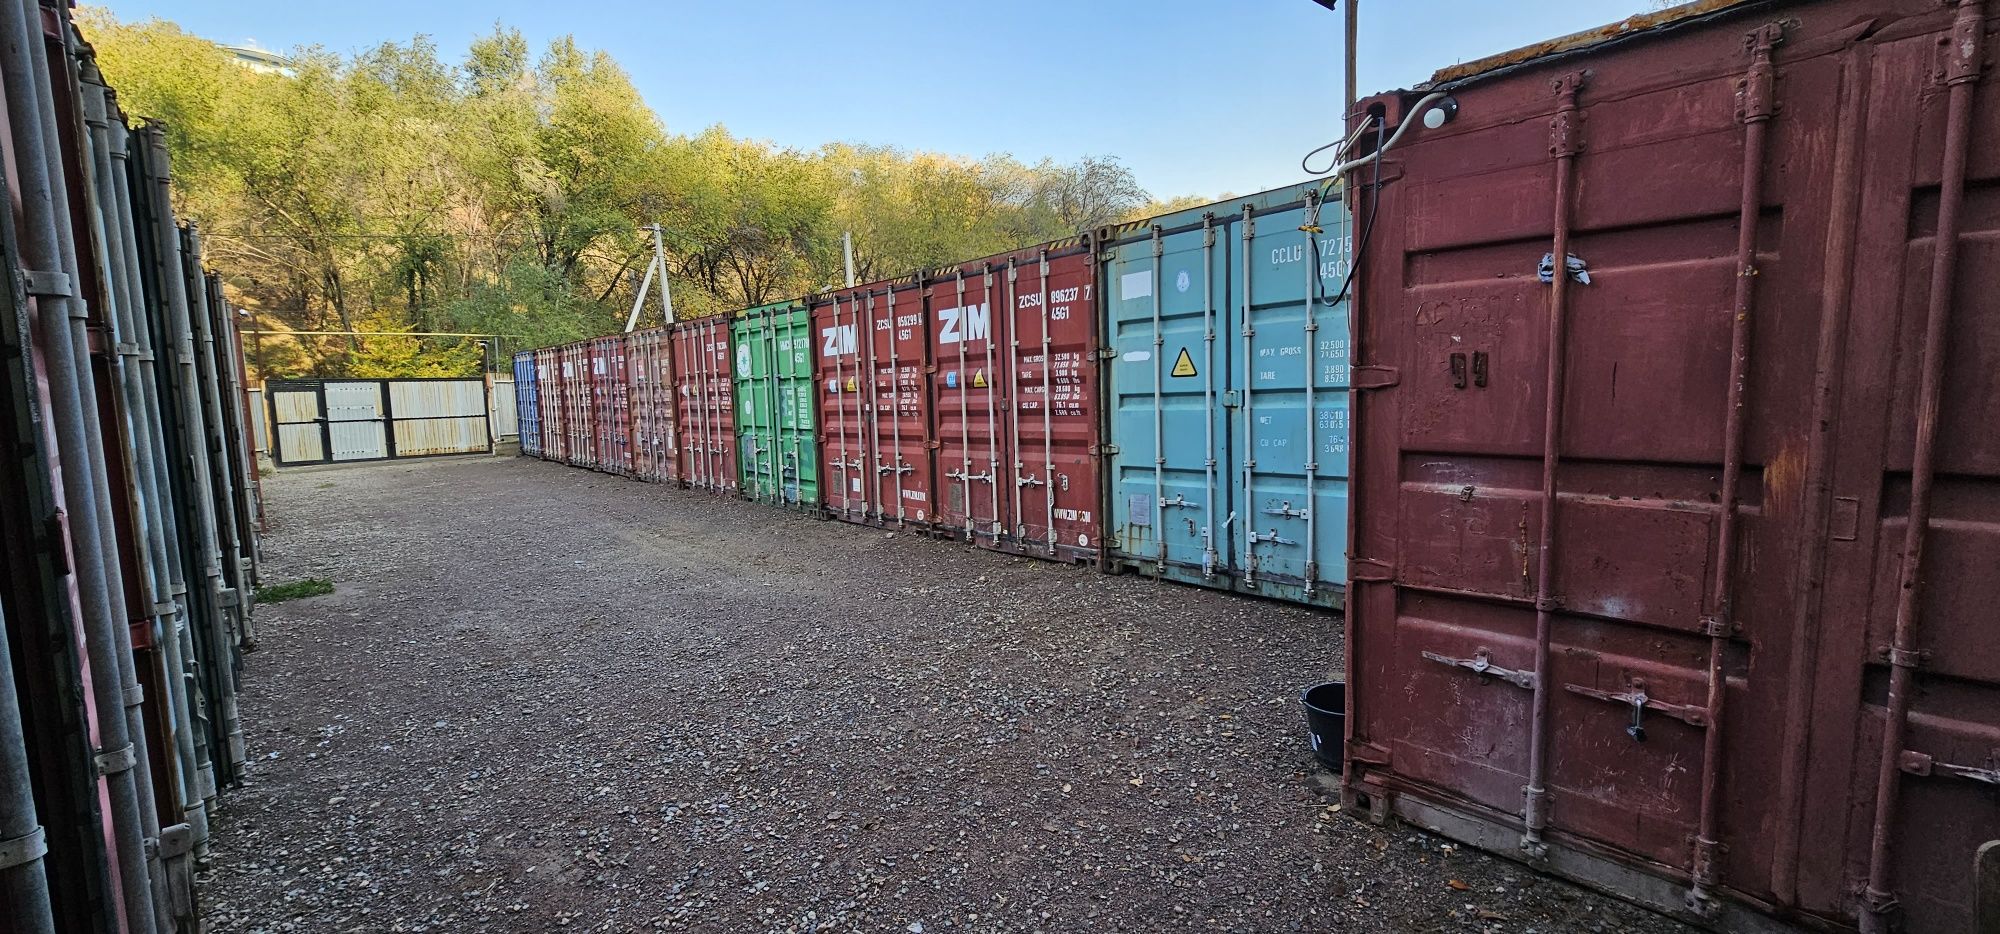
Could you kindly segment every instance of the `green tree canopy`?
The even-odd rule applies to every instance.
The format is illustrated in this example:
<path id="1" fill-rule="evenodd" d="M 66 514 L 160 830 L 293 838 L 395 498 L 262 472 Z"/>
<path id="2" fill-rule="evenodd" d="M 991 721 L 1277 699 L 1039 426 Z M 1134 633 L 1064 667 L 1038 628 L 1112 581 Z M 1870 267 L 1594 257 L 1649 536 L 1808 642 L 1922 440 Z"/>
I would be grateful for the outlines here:
<path id="1" fill-rule="evenodd" d="M 665 128 L 612 57 L 560 37 L 536 55 L 520 32 L 497 25 L 453 65 L 423 36 L 344 57 L 316 47 L 293 50 L 284 70 L 243 68 L 227 50 L 164 21 L 121 22 L 103 9 L 83 10 L 85 33 L 126 112 L 166 122 L 179 212 L 203 228 L 208 257 L 258 328 L 281 331 L 381 331 L 391 336 L 326 338 L 287 334 L 257 342 L 250 363 L 260 375 L 437 375 L 476 368 L 480 353 L 469 340 L 405 337 L 407 331 L 505 334 L 516 348 L 611 332 L 621 326 L 652 253 L 647 225 L 662 225 L 677 313 L 686 317 L 758 305 L 835 286 L 842 280 L 841 233 L 853 232 L 858 275 L 864 280 L 899 275 L 1061 237 L 1145 212 L 1155 205 L 1123 166 L 1109 157 L 1028 165 L 1002 153 L 976 159 L 840 142 L 807 152 L 734 136 L 719 125 L 685 136 Z"/>

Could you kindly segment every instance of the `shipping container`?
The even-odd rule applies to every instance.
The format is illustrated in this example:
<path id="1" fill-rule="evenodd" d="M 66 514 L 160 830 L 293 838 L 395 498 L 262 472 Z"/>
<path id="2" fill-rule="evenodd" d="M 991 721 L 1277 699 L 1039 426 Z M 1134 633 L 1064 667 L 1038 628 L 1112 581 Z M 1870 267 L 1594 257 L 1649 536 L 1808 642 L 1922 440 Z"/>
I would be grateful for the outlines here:
<path id="1" fill-rule="evenodd" d="M 1975 854 L 2000 836 L 2000 638 L 2000 431 L 2000 105 L 1988 73 L 1993 7 L 1971 0 L 1833 0 L 1694 4 L 1444 71 L 1425 90 L 1364 100 L 1363 145 L 1404 133 L 1380 162 L 1351 172 L 1364 229 L 1355 353 L 1356 511 L 1348 627 L 1347 788 L 1362 811 L 1399 817 L 1724 931 L 1798 923 L 1870 931 L 1972 932 Z"/>
<path id="2" fill-rule="evenodd" d="M 1097 264 L 1088 239 L 1075 239 L 966 263 L 934 273 L 927 291 L 932 361 L 928 409 L 935 419 L 937 497 L 935 521 L 940 530 L 997 550 L 1075 561 L 1098 563 L 1103 542 L 1097 392 Z"/>
<path id="3" fill-rule="evenodd" d="M 679 483 L 681 477 L 676 436 L 676 386 L 672 364 L 673 341 L 670 327 L 663 326 L 630 332 L 626 337 L 633 443 L 632 454 L 633 476 L 650 482 Z"/>
<path id="4" fill-rule="evenodd" d="M 757 501 L 816 510 L 821 508 L 812 331 L 805 302 L 787 300 L 738 312 L 731 326 L 740 480 L 743 494 Z"/>
<path id="5" fill-rule="evenodd" d="M 591 363 L 588 342 L 574 342 L 559 347 L 560 369 L 566 438 L 564 463 L 574 466 L 592 468 L 597 465 Z"/>
<path id="6" fill-rule="evenodd" d="M 810 311 L 819 361 L 823 497 L 832 516 L 857 523 L 928 528 L 933 517 L 935 476 L 927 372 L 931 362 L 924 285 L 919 277 L 907 277 L 833 292 L 813 298 Z"/>
<path id="7" fill-rule="evenodd" d="M 622 334 L 591 339 L 587 343 L 589 348 L 592 427 L 596 448 L 596 469 L 613 474 L 630 475 L 632 471 L 632 442 L 625 338 Z"/>
<path id="8" fill-rule="evenodd" d="M 1319 183 L 1308 183 L 1103 231 L 1099 251 L 1107 353 L 1104 403 L 1109 427 L 1108 504 L 1111 561 L 1118 566 L 1163 578 L 1328 607 L 1340 607 L 1346 573 L 1348 426 L 1347 305 L 1340 292 L 1347 278 L 1348 222 L 1340 201 Z"/>
<path id="9" fill-rule="evenodd" d="M 545 460 L 562 461 L 566 459 L 567 443 L 567 425 L 562 397 L 566 390 L 558 348 L 543 348 L 533 351 L 540 427 L 540 446 L 536 453 Z"/>
<path id="10" fill-rule="evenodd" d="M 672 365 L 678 399 L 680 465 L 687 486 L 732 494 L 739 490 L 728 315 L 714 315 L 675 323 L 672 332 Z"/>

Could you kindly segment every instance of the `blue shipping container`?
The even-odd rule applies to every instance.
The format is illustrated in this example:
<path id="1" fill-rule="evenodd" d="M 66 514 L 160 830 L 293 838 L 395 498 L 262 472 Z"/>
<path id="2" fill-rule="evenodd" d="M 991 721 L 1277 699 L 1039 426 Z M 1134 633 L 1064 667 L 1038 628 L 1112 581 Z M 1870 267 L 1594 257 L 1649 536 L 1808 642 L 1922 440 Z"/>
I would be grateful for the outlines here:
<path id="1" fill-rule="evenodd" d="M 1114 228 L 1101 237 L 1104 331 L 1111 346 L 1106 387 L 1111 448 L 1108 485 L 1111 561 L 1130 569 L 1190 583 L 1330 607 L 1342 605 L 1348 516 L 1349 336 L 1347 302 L 1339 294 L 1347 279 L 1352 246 L 1344 207 L 1330 186 L 1312 182 Z"/>
<path id="2" fill-rule="evenodd" d="M 537 456 L 541 455 L 539 393 L 534 351 L 526 351 L 513 355 L 514 385 L 520 453 L 527 455 Z"/>

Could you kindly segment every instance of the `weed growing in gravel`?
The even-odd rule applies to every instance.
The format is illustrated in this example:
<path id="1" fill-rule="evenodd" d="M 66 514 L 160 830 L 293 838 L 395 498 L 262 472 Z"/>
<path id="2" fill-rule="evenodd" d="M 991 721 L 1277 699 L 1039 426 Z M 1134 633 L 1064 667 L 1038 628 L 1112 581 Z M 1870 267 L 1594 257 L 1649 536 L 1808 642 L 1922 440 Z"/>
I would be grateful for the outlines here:
<path id="1" fill-rule="evenodd" d="M 255 591 L 254 598 L 257 604 L 274 603 L 332 593 L 335 587 L 331 581 L 323 578 L 307 578 L 260 588 Z"/>

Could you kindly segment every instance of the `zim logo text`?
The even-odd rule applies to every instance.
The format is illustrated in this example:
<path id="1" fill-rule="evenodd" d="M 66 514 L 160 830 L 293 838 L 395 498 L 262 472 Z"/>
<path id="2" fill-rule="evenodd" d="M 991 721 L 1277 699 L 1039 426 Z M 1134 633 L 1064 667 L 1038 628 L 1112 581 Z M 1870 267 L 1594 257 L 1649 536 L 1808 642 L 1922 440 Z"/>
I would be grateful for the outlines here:
<path id="1" fill-rule="evenodd" d="M 990 330 L 990 316 L 988 304 L 981 303 L 957 308 L 940 309 L 937 313 L 940 327 L 939 342 L 946 344 L 988 340 Z"/>

